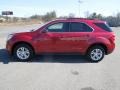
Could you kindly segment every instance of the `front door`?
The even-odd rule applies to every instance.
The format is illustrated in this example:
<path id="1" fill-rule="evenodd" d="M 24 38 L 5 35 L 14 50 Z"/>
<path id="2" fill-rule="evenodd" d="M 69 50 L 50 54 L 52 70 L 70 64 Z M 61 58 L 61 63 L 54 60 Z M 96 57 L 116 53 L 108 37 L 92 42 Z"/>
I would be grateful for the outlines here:
<path id="1" fill-rule="evenodd" d="M 64 34 L 69 32 L 69 23 L 61 22 L 58 23 L 55 23 L 51 25 L 50 25 L 45 29 L 45 33 L 43 30 L 44 33 L 41 32 L 38 37 L 38 42 L 37 43 L 39 44 L 37 44 L 39 52 L 65 52 L 69 49 L 70 45 L 68 44 L 66 44 L 68 43 L 62 40 L 62 38 L 66 35 Z"/>

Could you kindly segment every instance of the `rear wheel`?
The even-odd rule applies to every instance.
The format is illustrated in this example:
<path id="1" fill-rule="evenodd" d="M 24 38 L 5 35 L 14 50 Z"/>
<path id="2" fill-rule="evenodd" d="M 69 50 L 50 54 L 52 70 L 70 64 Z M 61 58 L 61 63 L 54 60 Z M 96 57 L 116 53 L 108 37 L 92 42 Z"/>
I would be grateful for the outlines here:
<path id="1" fill-rule="evenodd" d="M 94 46 L 89 49 L 87 55 L 88 59 L 92 62 L 97 62 L 101 61 L 104 57 L 105 55 L 105 51 L 103 47 L 98 45 L 96 46 Z"/>
<path id="2" fill-rule="evenodd" d="M 30 61 L 33 57 L 34 53 L 32 49 L 29 45 L 25 44 L 20 44 L 16 46 L 13 52 L 13 54 L 14 58 L 21 62 Z"/>

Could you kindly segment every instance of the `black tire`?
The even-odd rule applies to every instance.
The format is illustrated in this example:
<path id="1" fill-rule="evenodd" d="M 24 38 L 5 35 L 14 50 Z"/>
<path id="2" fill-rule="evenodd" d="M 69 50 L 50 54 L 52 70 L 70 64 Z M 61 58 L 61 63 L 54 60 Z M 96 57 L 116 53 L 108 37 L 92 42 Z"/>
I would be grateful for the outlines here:
<path id="1" fill-rule="evenodd" d="M 33 58 L 34 54 L 34 51 L 33 50 L 29 45 L 25 44 L 17 44 L 19 45 L 15 46 L 13 53 L 13 55 L 14 59 L 15 59 L 20 62 L 25 62 L 29 61 Z M 24 57 L 26 56 L 23 57 L 23 54 L 22 56 L 23 58 L 20 58 L 21 57 L 20 53 L 18 56 L 18 50 L 20 50 L 20 48 L 24 48 L 24 51 L 26 48 L 27 52 L 27 55 L 26 53 L 27 57 L 25 59 Z M 28 54 L 28 52 L 29 52 L 29 53 Z"/>
<path id="2" fill-rule="evenodd" d="M 100 62 L 102 59 L 103 61 L 103 59 L 105 55 L 105 51 L 103 47 L 98 45 L 92 47 L 88 50 L 87 55 L 88 60 L 90 60 L 92 62 Z M 96 55 L 94 54 L 96 50 L 97 53 L 99 50 L 99 56 L 98 54 Z M 96 60 L 95 61 L 95 59 L 96 59 Z"/>

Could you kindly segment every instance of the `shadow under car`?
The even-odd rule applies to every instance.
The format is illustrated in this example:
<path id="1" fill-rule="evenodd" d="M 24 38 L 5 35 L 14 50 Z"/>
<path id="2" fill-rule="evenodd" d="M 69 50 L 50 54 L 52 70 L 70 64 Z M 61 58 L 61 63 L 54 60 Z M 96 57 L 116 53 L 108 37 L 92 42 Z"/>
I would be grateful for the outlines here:
<path id="1" fill-rule="evenodd" d="M 30 62 L 35 63 L 33 62 L 47 63 L 92 63 L 88 61 L 85 56 L 80 55 L 76 54 L 78 55 L 73 54 L 75 55 L 68 54 L 66 55 L 59 54 L 61 55 L 55 54 L 46 54 L 42 55 L 36 55 L 33 59 L 28 62 Z M 18 62 L 18 61 L 12 58 L 8 53 L 6 49 L 0 49 L 0 62 L 4 62 L 2 63 L 7 64 L 10 62 Z"/>

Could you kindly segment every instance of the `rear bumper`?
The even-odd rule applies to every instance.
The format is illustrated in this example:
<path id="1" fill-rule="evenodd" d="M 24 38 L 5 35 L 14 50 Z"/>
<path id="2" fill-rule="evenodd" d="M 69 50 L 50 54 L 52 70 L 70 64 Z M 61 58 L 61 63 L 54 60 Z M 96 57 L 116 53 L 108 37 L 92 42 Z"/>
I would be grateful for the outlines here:
<path id="1" fill-rule="evenodd" d="M 107 51 L 106 55 L 107 53 L 107 55 L 113 53 L 113 52 L 115 49 L 115 44 L 110 44 L 112 45 L 107 45 L 107 49 L 108 47 Z"/>

